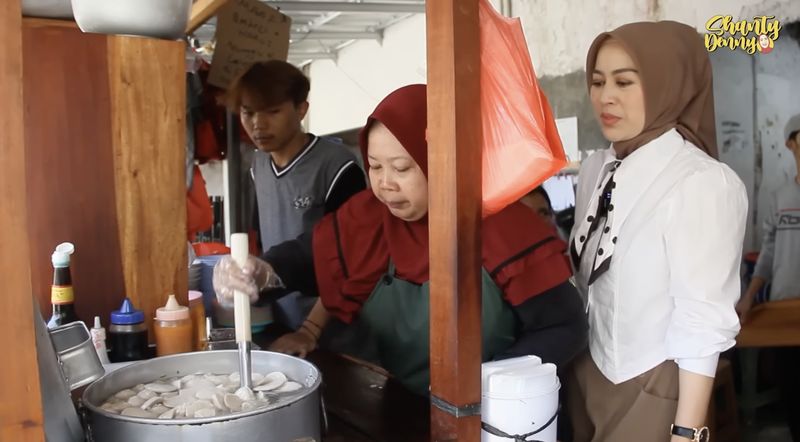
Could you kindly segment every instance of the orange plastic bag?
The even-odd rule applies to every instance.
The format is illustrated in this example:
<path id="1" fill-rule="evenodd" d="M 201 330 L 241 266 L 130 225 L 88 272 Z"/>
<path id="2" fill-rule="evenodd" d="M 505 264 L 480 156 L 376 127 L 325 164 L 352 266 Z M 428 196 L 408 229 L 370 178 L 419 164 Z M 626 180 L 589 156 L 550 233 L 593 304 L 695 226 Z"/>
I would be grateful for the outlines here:
<path id="1" fill-rule="evenodd" d="M 497 212 L 523 196 L 564 167 L 567 161 L 549 104 L 537 82 L 519 18 L 509 19 L 496 12 L 488 0 L 481 0 L 479 5 L 481 74 L 481 113 L 483 136 L 483 158 L 482 167 L 483 189 L 483 215 L 487 216 Z"/>

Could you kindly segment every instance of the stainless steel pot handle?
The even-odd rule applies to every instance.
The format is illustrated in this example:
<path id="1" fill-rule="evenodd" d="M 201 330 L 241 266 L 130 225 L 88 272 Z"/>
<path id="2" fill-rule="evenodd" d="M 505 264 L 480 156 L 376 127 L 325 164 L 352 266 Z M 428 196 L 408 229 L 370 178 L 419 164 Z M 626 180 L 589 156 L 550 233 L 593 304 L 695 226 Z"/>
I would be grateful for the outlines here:
<path id="1" fill-rule="evenodd" d="M 323 428 L 322 434 L 327 436 L 329 425 L 327 413 L 324 399 L 322 391 L 320 391 L 320 405 L 322 421 Z"/>
<path id="2" fill-rule="evenodd" d="M 84 430 L 85 442 L 95 442 L 95 440 L 92 433 L 92 429 L 90 423 L 89 415 L 88 411 L 83 402 L 83 398 L 78 398 L 77 405 L 77 409 L 80 421 L 82 426 Z"/>

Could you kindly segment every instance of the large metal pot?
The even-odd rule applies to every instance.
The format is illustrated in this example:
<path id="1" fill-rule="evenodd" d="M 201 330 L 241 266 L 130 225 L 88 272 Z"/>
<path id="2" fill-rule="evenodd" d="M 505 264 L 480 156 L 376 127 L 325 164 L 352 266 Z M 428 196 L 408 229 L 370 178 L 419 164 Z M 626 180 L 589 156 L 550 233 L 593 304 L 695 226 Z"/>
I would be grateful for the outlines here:
<path id="1" fill-rule="evenodd" d="M 177 39 L 183 37 L 189 18 L 193 0 L 72 0 L 71 4 L 75 19 L 82 32 L 124 35 L 132 35 L 168 39 Z"/>
<path id="2" fill-rule="evenodd" d="M 87 388 L 83 395 L 84 405 L 87 409 L 88 439 L 100 442 L 139 442 L 143 441 L 186 442 L 290 442 L 299 441 L 304 442 L 321 441 L 320 401 L 319 392 L 321 377 L 319 370 L 308 361 L 283 354 L 263 351 L 252 351 L 253 372 L 266 373 L 274 371 L 282 371 L 290 378 L 302 384 L 307 388 L 302 394 L 266 407 L 249 412 L 211 418 L 163 420 L 138 418 L 112 414 L 98 408 L 106 399 L 120 390 L 142 383 L 151 382 L 163 376 L 180 376 L 200 371 L 210 373 L 230 373 L 238 370 L 238 351 L 208 351 L 167 356 L 132 364 L 105 375 Z"/>

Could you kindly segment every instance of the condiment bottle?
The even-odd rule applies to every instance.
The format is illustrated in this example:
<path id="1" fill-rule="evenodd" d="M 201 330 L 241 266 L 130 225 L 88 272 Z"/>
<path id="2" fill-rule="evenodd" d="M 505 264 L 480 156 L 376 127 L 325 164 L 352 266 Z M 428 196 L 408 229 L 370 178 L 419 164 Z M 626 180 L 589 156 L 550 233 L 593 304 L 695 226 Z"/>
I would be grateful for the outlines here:
<path id="1" fill-rule="evenodd" d="M 121 362 L 141 360 L 146 358 L 148 354 L 148 336 L 144 313 L 134 307 L 129 298 L 125 298 L 119 310 L 112 311 L 111 316 L 111 321 L 109 329 L 109 344 L 111 348 L 110 358 L 112 362 Z"/>
<path id="2" fill-rule="evenodd" d="M 188 352 L 192 352 L 192 339 L 193 335 L 192 324 L 188 307 L 179 305 L 174 295 L 169 295 L 169 298 L 165 306 L 157 309 L 154 324 L 154 328 L 156 340 L 156 348 L 158 356 Z"/>
<path id="3" fill-rule="evenodd" d="M 71 277 L 70 264 L 70 256 L 75 249 L 73 244 L 66 242 L 57 246 L 51 257 L 51 261 L 54 269 L 53 280 L 51 287 L 51 294 L 52 314 L 46 326 L 51 329 L 79 320 L 75 312 L 74 302 L 75 300 Z"/>
<path id="4" fill-rule="evenodd" d="M 198 351 L 205 350 L 206 344 L 206 318 L 203 300 L 203 292 L 191 290 L 188 293 L 189 307 L 193 330 L 193 350 Z"/>
<path id="5" fill-rule="evenodd" d="M 102 364 L 109 364 L 110 362 L 106 346 L 106 330 L 101 326 L 100 316 L 95 316 L 93 326 L 90 331 L 91 337 L 99 359 Z"/>

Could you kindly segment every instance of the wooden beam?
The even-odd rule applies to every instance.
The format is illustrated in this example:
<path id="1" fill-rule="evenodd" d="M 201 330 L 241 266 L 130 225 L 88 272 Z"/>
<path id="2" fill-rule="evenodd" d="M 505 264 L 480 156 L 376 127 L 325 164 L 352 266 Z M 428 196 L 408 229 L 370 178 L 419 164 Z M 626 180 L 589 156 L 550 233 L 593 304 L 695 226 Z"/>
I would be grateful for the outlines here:
<path id="1" fill-rule="evenodd" d="M 111 310 L 118 308 L 125 294 L 115 212 L 113 153 L 111 147 L 110 101 L 107 66 L 106 36 L 101 34 L 84 34 L 77 28 L 38 25 L 23 19 L 24 118 L 27 178 L 28 242 L 30 250 L 31 282 L 43 314 L 48 318 L 51 307 L 49 290 L 53 272 L 50 256 L 57 244 L 66 241 L 73 243 L 76 249 L 71 258 L 72 281 L 75 288 L 75 306 L 78 317 L 89 323 L 96 314 L 107 324 Z"/>
<path id="2" fill-rule="evenodd" d="M 69 28 L 79 30 L 78 24 L 74 21 L 68 20 L 53 19 L 32 17 L 23 17 L 22 22 L 24 27 L 29 28 L 52 27 Z"/>
<path id="3" fill-rule="evenodd" d="M 183 42 L 120 36 L 108 38 L 108 72 L 111 96 L 111 126 L 117 226 L 126 292 L 137 307 L 145 312 L 148 329 L 153 331 L 152 322 L 157 308 L 163 306 L 169 294 L 175 294 L 181 305 L 188 305 L 188 286 L 185 160 L 186 133 L 185 128 L 185 46 Z M 149 339 L 155 340 L 152 331 Z"/>
<path id="4" fill-rule="evenodd" d="M 0 184 L 4 197 L 0 209 L 2 224 L 0 231 L 0 279 L 3 283 L 3 300 L 0 304 L 0 315 L 8 332 L 3 351 L 10 357 L 0 366 L 0 378 L 4 380 L 0 393 L 0 441 L 44 441 L 43 421 L 33 319 L 34 315 L 30 275 L 26 199 L 26 175 L 23 118 L 23 81 L 21 8 L 19 0 L 0 1 L 0 100 L 6 108 L 0 121 Z"/>
<path id="5" fill-rule="evenodd" d="M 431 312 L 431 435 L 433 440 L 480 441 L 480 416 L 476 414 L 459 417 L 442 409 L 437 402 L 463 409 L 480 404 L 481 318 L 481 153 L 479 28 L 478 0 L 438 0 L 426 2 L 428 86 L 428 108 Z"/>
<path id="6" fill-rule="evenodd" d="M 220 9 L 227 4 L 229 0 L 196 0 L 192 6 L 190 19 L 185 32 L 187 34 L 192 33 L 204 23 L 212 17 L 217 14 Z"/>

